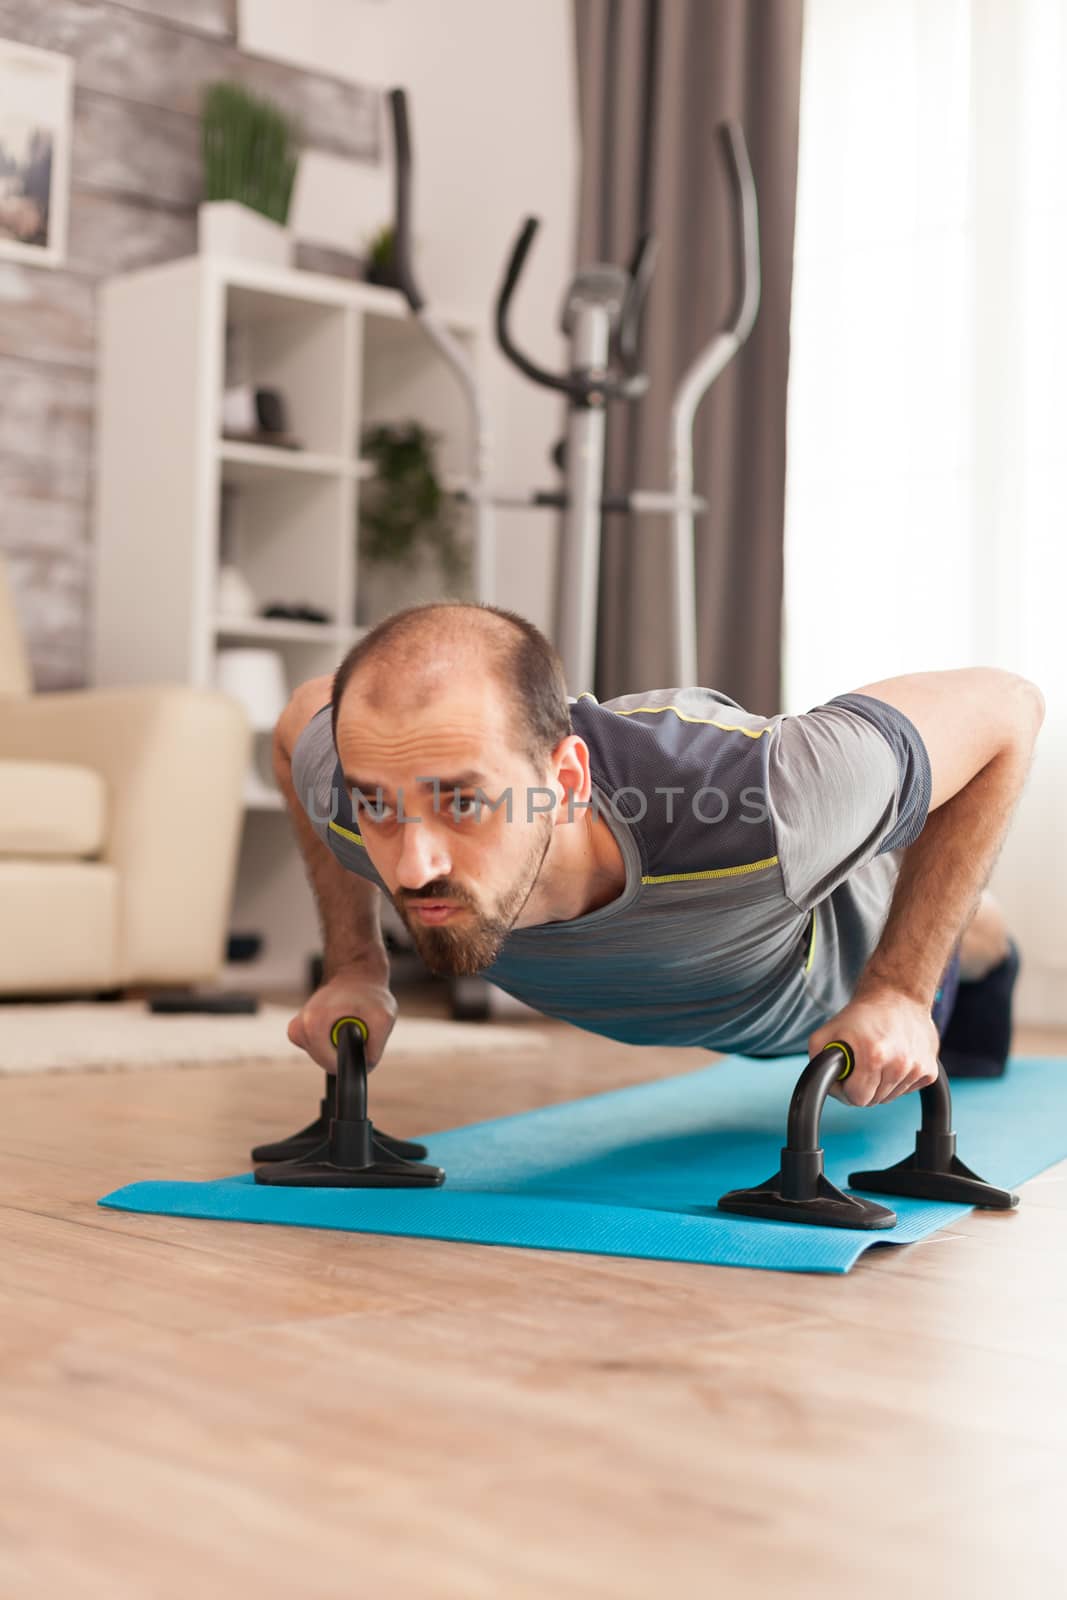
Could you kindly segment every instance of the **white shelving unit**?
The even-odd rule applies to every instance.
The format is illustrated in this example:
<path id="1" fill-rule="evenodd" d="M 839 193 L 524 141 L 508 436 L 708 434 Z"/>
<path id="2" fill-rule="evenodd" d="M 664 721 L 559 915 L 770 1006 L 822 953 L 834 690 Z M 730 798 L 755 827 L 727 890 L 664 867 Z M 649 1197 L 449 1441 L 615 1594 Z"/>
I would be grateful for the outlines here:
<path id="1" fill-rule="evenodd" d="M 172 682 L 211 686 L 218 649 L 243 643 L 276 647 L 290 687 L 333 670 L 375 612 L 361 595 L 357 553 L 358 495 L 372 468 L 359 456 L 362 431 L 369 423 L 418 419 L 439 435 L 441 468 L 450 487 L 461 486 L 467 465 L 466 414 L 452 376 L 394 291 L 314 274 L 196 256 L 111 279 L 101 293 L 96 502 L 93 681 L 102 685 Z M 227 970 L 224 981 L 267 988 L 304 986 L 306 957 L 320 946 L 314 908 L 281 797 L 269 784 L 269 763 L 260 747 L 250 790 L 231 929 L 264 935 L 263 960 Z M 223 388 L 241 382 L 280 390 L 298 450 L 225 439 L 221 427 Z M 219 616 L 216 593 L 224 524 L 227 558 L 240 568 L 262 610 L 273 603 L 304 604 L 328 615 L 328 623 Z M 480 354 L 475 319 L 458 313 L 444 318 L 477 363 Z M 393 593 L 393 605 L 426 598 L 424 574 L 417 590 Z"/>

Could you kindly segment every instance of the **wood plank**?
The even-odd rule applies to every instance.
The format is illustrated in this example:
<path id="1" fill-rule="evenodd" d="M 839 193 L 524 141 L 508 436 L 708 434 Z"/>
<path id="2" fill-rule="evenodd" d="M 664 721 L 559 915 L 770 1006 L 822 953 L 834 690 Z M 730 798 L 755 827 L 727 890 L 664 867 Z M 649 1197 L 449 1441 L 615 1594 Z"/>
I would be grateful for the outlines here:
<path id="1" fill-rule="evenodd" d="M 16 606 L 25 634 L 33 681 L 37 690 L 59 690 L 79 687 L 85 683 L 88 652 L 88 620 L 85 598 L 89 591 L 90 547 L 86 541 L 58 550 L 35 547 L 6 547 L 6 533 L 4 540 L 7 570 L 15 594 Z"/>
<path id="2" fill-rule="evenodd" d="M 90 492 L 90 460 L 88 454 L 48 453 L 46 436 L 37 441 L 46 447 L 38 452 L 12 455 L 0 450 L 0 504 L 7 506 L 21 502 L 30 507 L 36 505 L 66 507 L 80 512 Z"/>
<path id="3" fill-rule="evenodd" d="M 197 221 L 192 209 L 177 211 L 143 199 L 76 189 L 71 198 L 68 257 L 72 268 L 106 276 L 197 253 Z"/>
<path id="4" fill-rule="evenodd" d="M 14 458 L 0 454 L 0 499 L 4 548 L 10 552 L 30 550 L 64 552 L 84 541 L 88 534 L 88 461 L 68 457 L 51 462 L 44 458 Z"/>
<path id="5" fill-rule="evenodd" d="M 6 455 L 29 457 L 48 455 L 87 462 L 91 451 L 93 403 L 93 376 L 82 367 L 44 364 L 30 358 L 23 360 L 0 355 L 0 451 Z"/>
<path id="6" fill-rule="evenodd" d="M 199 200 L 202 189 L 198 126 L 192 118 L 162 107 L 127 101 L 83 87 L 76 89 L 72 154 L 72 187 L 108 191 L 121 195 L 152 198 L 157 204 L 192 209 Z"/>
<path id="7" fill-rule="evenodd" d="M 10 262 L 0 262 L 0 358 L 13 358 L 90 369 L 95 362 L 95 286 L 91 278 L 72 270 L 45 270 Z"/>
<path id="8" fill-rule="evenodd" d="M 78 90 L 107 94 L 183 115 L 195 124 L 205 86 L 222 79 L 238 82 L 257 94 L 266 95 L 299 124 L 303 144 L 360 160 L 378 158 L 380 94 L 345 81 L 244 54 L 234 44 L 178 29 L 150 15 L 107 0 L 51 0 L 43 7 L 38 0 L 6 0 L 2 31 L 7 37 L 70 55 L 76 60 Z"/>
<path id="9" fill-rule="evenodd" d="M 237 34 L 237 0 L 115 0 L 128 9 L 143 12 L 170 23 L 184 30 L 204 33 L 214 37 L 235 41 Z"/>

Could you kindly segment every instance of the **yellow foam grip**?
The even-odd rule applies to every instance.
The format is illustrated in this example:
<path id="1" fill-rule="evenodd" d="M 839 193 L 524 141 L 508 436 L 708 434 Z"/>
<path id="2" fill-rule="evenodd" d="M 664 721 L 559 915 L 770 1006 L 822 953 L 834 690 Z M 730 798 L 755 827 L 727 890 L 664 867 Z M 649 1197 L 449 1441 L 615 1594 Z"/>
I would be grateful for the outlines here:
<path id="1" fill-rule="evenodd" d="M 852 1072 L 854 1065 L 854 1057 L 851 1048 L 845 1043 L 841 1041 L 831 1041 L 825 1048 L 836 1048 L 842 1051 L 846 1057 L 846 1065 L 836 1081 L 842 1081 Z"/>
<path id="2" fill-rule="evenodd" d="M 338 1046 L 340 1029 L 346 1024 L 353 1024 L 359 1029 L 366 1044 L 368 1037 L 368 1030 L 364 1021 L 358 1017 L 348 1016 L 337 1019 L 331 1028 L 331 1042 L 336 1049 Z"/>

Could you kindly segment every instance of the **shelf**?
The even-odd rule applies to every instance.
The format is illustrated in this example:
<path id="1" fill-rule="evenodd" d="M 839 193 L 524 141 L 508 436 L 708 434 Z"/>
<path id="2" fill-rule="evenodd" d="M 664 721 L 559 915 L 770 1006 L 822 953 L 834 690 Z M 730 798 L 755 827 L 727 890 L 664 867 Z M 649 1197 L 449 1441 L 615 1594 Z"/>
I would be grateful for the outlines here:
<path id="1" fill-rule="evenodd" d="M 348 459 L 302 450 L 293 450 L 259 444 L 220 440 L 218 450 L 224 484 L 237 485 L 261 484 L 276 479 L 279 473 L 312 476 L 342 477 L 358 473 L 357 465 Z"/>
<path id="2" fill-rule="evenodd" d="M 351 279 L 299 269 L 268 266 L 250 262 L 222 261 L 204 257 L 187 258 L 225 284 L 232 309 L 246 320 L 268 320 L 292 316 L 294 307 L 321 308 L 351 308 L 369 317 L 417 326 L 407 301 L 399 291 Z M 435 318 L 459 334 L 474 334 L 482 330 L 484 316 L 466 308 L 434 306 Z"/>
<path id="3" fill-rule="evenodd" d="M 169 683 L 212 684 L 219 654 L 240 647 L 276 650 L 288 690 L 335 670 L 349 649 L 369 631 L 354 620 L 392 608 L 390 579 L 359 560 L 358 505 L 373 464 L 358 461 L 366 428 L 412 418 L 439 438 L 438 472 L 448 489 L 460 488 L 469 453 L 469 426 L 452 373 L 399 292 L 345 278 L 210 257 L 191 257 L 111 278 L 101 289 L 94 574 L 93 679 L 102 684 Z M 268 755 L 272 729 L 256 734 L 240 803 L 240 842 L 228 926 L 262 933 L 266 958 L 230 968 L 224 981 L 241 988 L 276 982 L 300 993 L 307 987 L 307 956 L 321 947 L 318 917 L 284 795 L 278 792 Z M 223 436 L 223 398 L 228 387 L 246 386 L 280 392 L 298 451 L 279 435 Z M 222 563 L 236 568 L 247 584 L 246 602 L 253 614 L 272 604 L 313 607 L 330 621 L 221 614 L 217 575 Z M 434 310 L 480 365 L 486 314 L 438 307 Z M 423 599 L 421 572 L 394 586 L 400 603 Z M 429 573 L 425 598 L 436 598 L 437 576 Z"/>
<path id="4" fill-rule="evenodd" d="M 218 638 L 287 642 L 344 644 L 353 643 L 367 630 L 351 625 L 321 624 L 296 620 L 265 618 L 233 618 L 215 617 L 213 626 Z"/>

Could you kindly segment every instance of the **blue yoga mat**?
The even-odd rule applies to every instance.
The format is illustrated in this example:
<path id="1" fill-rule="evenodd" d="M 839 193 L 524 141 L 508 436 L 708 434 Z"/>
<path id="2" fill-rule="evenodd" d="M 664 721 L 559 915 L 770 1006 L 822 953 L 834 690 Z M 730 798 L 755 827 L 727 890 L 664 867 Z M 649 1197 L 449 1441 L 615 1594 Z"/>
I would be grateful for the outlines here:
<path id="1" fill-rule="evenodd" d="M 800 1056 L 765 1062 L 736 1057 L 684 1075 L 455 1130 L 422 1135 L 432 1163 L 446 1169 L 446 1184 L 438 1190 L 308 1190 L 257 1186 L 249 1173 L 209 1182 L 142 1182 L 118 1189 L 99 1203 L 121 1210 L 756 1268 L 843 1274 L 873 1244 L 914 1242 L 964 1214 L 969 1206 L 877 1196 L 899 1216 L 896 1228 L 875 1233 L 763 1221 L 727 1215 L 714 1208 L 721 1193 L 760 1182 L 777 1170 L 789 1099 L 805 1060 Z M 957 1082 L 952 1091 L 961 1158 L 991 1184 L 1012 1188 L 1067 1155 L 1067 1063 L 1040 1058 L 1014 1060 L 1003 1080 Z M 859 1110 L 828 1099 L 821 1127 L 828 1177 L 844 1188 L 850 1171 L 883 1167 L 912 1153 L 920 1107 L 915 1094 L 881 1107 Z"/>

